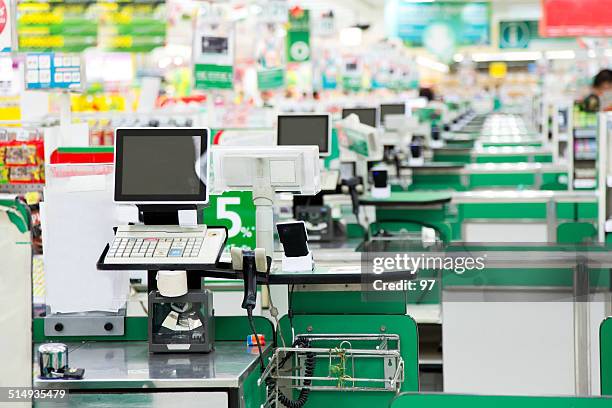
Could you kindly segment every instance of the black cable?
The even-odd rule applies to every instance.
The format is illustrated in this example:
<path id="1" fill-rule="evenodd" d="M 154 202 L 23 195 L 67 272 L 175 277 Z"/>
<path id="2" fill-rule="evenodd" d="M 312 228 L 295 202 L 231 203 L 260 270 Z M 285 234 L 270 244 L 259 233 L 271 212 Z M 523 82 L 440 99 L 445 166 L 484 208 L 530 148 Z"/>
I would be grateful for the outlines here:
<path id="1" fill-rule="evenodd" d="M 292 400 L 285 395 L 279 390 L 278 393 L 278 399 L 281 403 L 283 405 L 288 408 L 302 408 L 308 400 L 310 392 L 310 386 L 312 383 L 312 379 L 304 379 L 303 384 L 305 387 L 300 390 L 298 398 L 296 400 Z M 315 359 L 315 353 L 306 353 L 306 357 L 304 363 L 304 377 L 307 378 L 312 377 L 314 374 L 316 360 Z M 294 342 L 293 347 L 302 347 L 306 348 L 310 347 L 309 341 L 304 339 L 298 339 Z M 282 368 L 285 364 L 295 353 L 287 353 L 283 359 L 279 363 L 279 368 Z M 276 381 L 271 377 L 266 378 L 266 384 L 268 388 L 274 388 L 276 385 Z"/>
<path id="2" fill-rule="evenodd" d="M 255 326 L 251 308 L 247 308 L 247 315 L 249 324 L 252 332 L 255 337 L 256 343 L 258 349 L 259 355 L 259 360 L 260 368 L 262 372 L 265 370 L 265 366 L 263 360 L 263 353 L 258 334 L 256 329 Z"/>

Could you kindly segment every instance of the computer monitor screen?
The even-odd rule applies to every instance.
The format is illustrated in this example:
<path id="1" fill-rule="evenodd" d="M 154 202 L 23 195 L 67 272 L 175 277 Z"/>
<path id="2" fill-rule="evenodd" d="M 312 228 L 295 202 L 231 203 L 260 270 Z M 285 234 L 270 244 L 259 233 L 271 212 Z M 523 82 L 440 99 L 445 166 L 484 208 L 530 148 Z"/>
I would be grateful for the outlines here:
<path id="1" fill-rule="evenodd" d="M 383 124 L 385 123 L 385 115 L 403 115 L 406 113 L 406 109 L 405 104 L 380 104 L 380 123 Z"/>
<path id="2" fill-rule="evenodd" d="M 319 147 L 319 156 L 329 156 L 331 148 L 331 123 L 329 114 L 313 115 L 279 115 L 277 127 L 277 144 L 280 146 L 299 146 L 314 145 Z"/>
<path id="3" fill-rule="evenodd" d="M 167 204 L 176 203 L 203 204 L 207 202 L 208 149 L 209 133 L 207 129 L 197 128 L 120 128 L 116 130 L 114 198 L 118 202 L 128 202 L 141 204 L 154 203 Z"/>
<path id="4" fill-rule="evenodd" d="M 351 114 L 356 114 L 359 118 L 360 123 L 373 127 L 377 127 L 377 108 L 352 108 L 350 109 L 342 109 L 342 118 L 345 118 Z"/>

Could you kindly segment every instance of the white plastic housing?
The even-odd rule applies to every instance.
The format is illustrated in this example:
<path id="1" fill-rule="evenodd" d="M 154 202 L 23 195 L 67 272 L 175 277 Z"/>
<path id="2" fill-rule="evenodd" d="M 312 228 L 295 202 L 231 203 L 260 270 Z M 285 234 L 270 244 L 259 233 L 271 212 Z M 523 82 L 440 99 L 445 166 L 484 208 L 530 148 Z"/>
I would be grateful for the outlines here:
<path id="1" fill-rule="evenodd" d="M 211 164 L 212 194 L 220 194 L 226 191 L 249 191 L 256 187 L 269 186 L 274 191 L 287 191 L 307 195 L 316 195 L 320 190 L 320 166 L 318 146 L 213 146 L 211 150 Z"/>
<path id="2" fill-rule="evenodd" d="M 352 114 L 337 123 L 338 135 L 338 139 L 341 149 L 341 161 L 355 161 L 359 160 L 376 161 L 382 160 L 383 154 L 383 146 L 380 140 L 380 133 L 376 128 L 360 123 L 357 115 Z"/>

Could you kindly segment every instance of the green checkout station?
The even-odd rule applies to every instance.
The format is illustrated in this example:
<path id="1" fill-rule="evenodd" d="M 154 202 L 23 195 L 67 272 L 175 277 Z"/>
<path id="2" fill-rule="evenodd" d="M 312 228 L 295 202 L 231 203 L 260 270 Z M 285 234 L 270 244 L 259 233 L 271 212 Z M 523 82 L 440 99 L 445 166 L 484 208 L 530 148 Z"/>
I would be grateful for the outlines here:
<path id="1" fill-rule="evenodd" d="M 138 207 L 138 223 L 115 224 L 92 259 L 82 259 L 99 274 L 127 275 L 144 270 L 141 281 L 134 280 L 122 314 L 55 313 L 50 308 L 35 316 L 29 332 L 14 328 L 25 348 L 2 356 L 10 364 L 26 358 L 31 364 L 15 377 L 30 378 L 35 390 L 68 391 L 63 401 L 36 399 L 35 407 L 290 407 L 503 407 L 598 408 L 612 405 L 612 322 L 610 300 L 612 261 L 608 239 L 609 204 L 606 180 L 597 180 L 593 189 L 576 188 L 577 173 L 569 162 L 557 160 L 548 139 L 537 136 L 533 125 L 519 115 L 501 112 L 476 114 L 466 106 L 457 110 L 437 145 L 425 136 L 423 145 L 374 157 L 384 144 L 386 129 L 367 126 L 355 115 L 334 118 L 327 157 L 311 147 L 281 142 L 280 124 L 277 145 L 246 148 L 222 143 L 235 135 L 249 135 L 249 129 L 169 129 L 186 140 L 176 166 L 175 180 L 191 177 L 196 167 L 195 189 L 181 196 L 150 188 L 146 194 L 133 187 L 148 182 L 136 172 L 144 145 L 159 136 L 161 150 L 168 128 L 117 129 L 115 163 L 106 163 L 106 200 Z M 13 256 L 0 258 L 0 267 L 9 269 L 11 292 L 1 285 L 2 299 L 27 308 L 18 314 L 32 315 L 31 215 L 29 207 L 16 195 L 0 195 L 0 250 Z M 408 254 L 423 264 L 398 264 L 381 272 L 375 268 L 381 256 L 390 260 Z M 330 188 L 322 181 L 342 163 L 352 174 L 341 174 Z M 508 135 L 490 132 L 510 122 L 526 131 Z M 612 115 L 600 114 L 600 137 L 608 137 Z M 56 185 L 49 184 L 44 213 L 51 214 Z M 58 146 L 59 153 L 97 155 L 109 153 L 92 148 L 74 152 Z M 210 168 L 209 180 L 199 168 L 201 156 Z M 199 161 L 180 166 L 195 150 Z M 275 130 L 251 129 L 252 137 Z M 165 258 L 157 255 L 168 238 Z M 61 165 L 52 171 L 59 178 Z"/>

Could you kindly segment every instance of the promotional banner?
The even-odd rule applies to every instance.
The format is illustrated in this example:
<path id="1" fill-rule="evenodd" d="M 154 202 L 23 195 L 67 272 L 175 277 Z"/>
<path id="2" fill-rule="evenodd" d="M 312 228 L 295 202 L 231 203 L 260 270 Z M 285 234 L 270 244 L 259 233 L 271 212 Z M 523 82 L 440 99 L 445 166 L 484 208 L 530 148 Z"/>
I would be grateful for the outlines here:
<path id="1" fill-rule="evenodd" d="M 43 0 L 17 0 L 17 30 L 19 51 L 47 51 L 80 52 L 87 48 L 98 46 L 105 51 L 138 52 L 148 52 L 165 44 L 166 32 L 165 0 L 77 0 L 65 1 Z"/>
<path id="2" fill-rule="evenodd" d="M 289 12 L 289 21 L 287 33 L 287 62 L 305 62 L 310 61 L 311 56 L 310 39 L 310 12 L 299 7 L 293 7 Z"/>
<path id="3" fill-rule="evenodd" d="M 421 3 L 405 0 L 387 0 L 385 7 L 385 25 L 388 36 L 399 38 L 404 41 L 406 45 L 419 47 L 426 46 L 436 48 L 453 48 L 457 46 L 480 45 L 490 44 L 490 4 L 486 2 L 425 2 Z"/>
<path id="4" fill-rule="evenodd" d="M 26 89 L 30 90 L 51 89 L 61 89 L 61 90 L 81 88 L 82 75 L 81 68 L 81 61 L 79 55 L 73 54 L 35 53 L 26 55 Z"/>
<path id="5" fill-rule="evenodd" d="M 612 0 L 542 0 L 542 19 L 540 22 L 540 34 L 545 37 L 561 37 L 565 36 L 569 37 L 586 36 L 612 36 Z"/>
<path id="6" fill-rule="evenodd" d="M 138 52 L 149 52 L 156 48 L 164 46 L 166 38 L 166 15 L 165 0 L 98 0 L 99 6 L 99 17 L 98 40 L 100 48 L 107 51 Z"/>
<path id="7" fill-rule="evenodd" d="M 98 35 L 98 1 L 84 0 L 67 2 L 28 0 L 16 0 L 17 4 L 17 11 L 16 26 L 19 51 L 26 52 L 49 51 L 74 52 L 80 52 L 87 48 L 96 46 Z M 10 39 L 11 31 L 9 26 L 5 26 L 0 32 L 0 38 L 4 39 L 6 34 Z M 9 0 L 0 0 L 0 11 L 9 9 Z M 0 13 L 0 27 L 2 26 L 1 19 L 2 13 Z"/>
<path id="8" fill-rule="evenodd" d="M 356 92 L 361 90 L 363 85 L 364 64 L 360 57 L 347 57 L 344 61 L 343 65 L 342 78 L 342 86 L 345 91 L 352 91 Z"/>
<path id="9" fill-rule="evenodd" d="M 209 204 L 204 210 L 204 222 L 209 225 L 220 226 L 228 227 L 228 235 L 227 246 L 232 247 L 238 247 L 254 249 L 256 246 L 256 239 L 255 235 L 256 227 L 255 207 L 252 200 L 252 193 L 247 191 L 245 192 L 227 192 L 220 195 L 211 195 L 209 199 Z"/>
<path id="10" fill-rule="evenodd" d="M 257 64 L 257 76 L 258 88 L 261 90 L 268 90 L 282 88 L 285 86 L 285 78 L 286 68 L 285 63 L 286 47 L 286 35 L 284 27 L 287 23 L 288 9 L 285 1 L 270 1 L 262 6 L 262 11 L 258 17 L 258 38 L 255 53 L 255 57 Z"/>
<path id="11" fill-rule="evenodd" d="M 199 89 L 232 89 L 234 72 L 234 26 L 226 16 L 227 10 L 220 5 L 215 6 L 207 2 L 200 10 L 196 23 L 193 46 L 194 78 L 194 88 Z"/>

